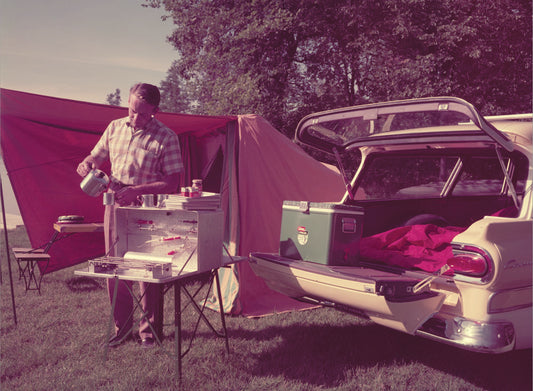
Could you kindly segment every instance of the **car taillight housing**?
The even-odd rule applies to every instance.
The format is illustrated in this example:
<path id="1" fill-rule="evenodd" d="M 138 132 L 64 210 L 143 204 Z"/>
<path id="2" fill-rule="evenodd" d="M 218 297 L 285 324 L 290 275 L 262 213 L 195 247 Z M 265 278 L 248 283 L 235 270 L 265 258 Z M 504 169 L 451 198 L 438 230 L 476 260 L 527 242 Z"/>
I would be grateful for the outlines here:
<path id="1" fill-rule="evenodd" d="M 447 261 L 448 266 L 452 269 L 454 273 L 475 277 L 482 277 L 488 274 L 491 270 L 492 262 L 490 257 L 481 249 L 473 247 L 461 247 L 461 249 L 454 249 L 453 253 L 453 257 L 449 258 Z"/>

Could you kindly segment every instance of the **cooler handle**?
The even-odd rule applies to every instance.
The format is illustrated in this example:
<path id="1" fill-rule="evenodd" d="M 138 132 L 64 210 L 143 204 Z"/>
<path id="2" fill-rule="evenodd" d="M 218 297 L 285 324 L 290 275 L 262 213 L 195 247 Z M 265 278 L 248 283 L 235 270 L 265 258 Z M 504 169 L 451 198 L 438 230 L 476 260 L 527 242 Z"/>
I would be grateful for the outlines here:
<path id="1" fill-rule="evenodd" d="M 346 218 L 342 218 L 342 232 L 345 233 L 356 233 L 357 223 L 355 218 L 348 218 L 344 217 Z"/>

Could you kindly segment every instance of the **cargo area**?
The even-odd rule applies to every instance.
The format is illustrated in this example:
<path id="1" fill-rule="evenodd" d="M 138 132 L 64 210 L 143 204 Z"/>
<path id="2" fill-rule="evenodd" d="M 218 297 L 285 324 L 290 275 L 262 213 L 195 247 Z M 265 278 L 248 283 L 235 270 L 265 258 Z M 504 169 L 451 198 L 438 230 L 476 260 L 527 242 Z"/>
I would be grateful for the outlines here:
<path id="1" fill-rule="evenodd" d="M 351 201 L 346 204 L 324 203 L 311 203 L 304 201 L 284 201 L 280 243 L 280 256 L 295 260 L 301 260 L 333 266 L 374 266 L 379 267 L 384 265 L 433 273 L 439 270 L 452 255 L 451 243 L 454 237 L 485 216 L 494 215 L 510 217 L 517 213 L 512 201 L 509 197 L 497 196 L 481 196 L 477 198 L 467 197 L 370 201 Z"/>
<path id="2" fill-rule="evenodd" d="M 417 224 L 433 224 L 441 226 L 450 226 L 466 228 L 476 221 L 481 219 L 485 216 L 503 213 L 512 215 L 516 214 L 516 210 L 510 197 L 498 196 L 479 196 L 474 198 L 465 196 L 466 197 L 389 200 L 355 201 L 348 201 L 347 204 L 364 210 L 363 227 L 362 237 L 366 237 L 398 227 Z"/>

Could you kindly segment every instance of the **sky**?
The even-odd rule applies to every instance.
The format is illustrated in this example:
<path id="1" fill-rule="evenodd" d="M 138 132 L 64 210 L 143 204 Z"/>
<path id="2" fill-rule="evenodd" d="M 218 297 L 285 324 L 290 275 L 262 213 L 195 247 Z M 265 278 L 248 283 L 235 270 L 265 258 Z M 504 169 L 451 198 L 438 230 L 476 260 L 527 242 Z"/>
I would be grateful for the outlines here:
<path id="1" fill-rule="evenodd" d="M 117 88 L 121 89 L 122 105 L 126 104 L 128 87 L 140 81 L 159 85 L 177 54 L 165 38 L 172 32 L 172 20 L 161 21 L 164 10 L 142 7 L 143 0 L 0 0 L 0 86 L 4 88 L 64 98 L 105 104 L 107 95 Z"/>
<path id="2" fill-rule="evenodd" d="M 166 78 L 166 73 L 177 54 L 165 38 L 172 32 L 172 20 L 162 21 L 164 10 L 142 7 L 143 0 L 0 0 L 0 87 L 4 88 L 62 98 L 98 103 L 106 103 L 107 95 L 114 92 L 117 88 L 121 90 L 122 106 L 126 106 L 129 88 L 136 82 L 146 82 L 157 85 Z M 6 213 L 18 214 L 18 208 L 7 178 L 4 165 L 0 161 L 0 168 Z"/>

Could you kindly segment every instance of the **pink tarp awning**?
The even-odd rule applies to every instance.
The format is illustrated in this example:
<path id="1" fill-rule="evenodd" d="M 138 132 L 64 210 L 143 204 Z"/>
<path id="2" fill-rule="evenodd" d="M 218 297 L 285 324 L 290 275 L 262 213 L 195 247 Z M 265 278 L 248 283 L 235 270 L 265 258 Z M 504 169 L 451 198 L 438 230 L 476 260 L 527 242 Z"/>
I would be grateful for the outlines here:
<path id="1" fill-rule="evenodd" d="M 282 200 L 339 201 L 344 191 L 344 186 L 338 173 L 314 160 L 262 118 L 256 115 L 230 116 L 200 116 L 166 113 L 158 113 L 157 117 L 180 136 L 182 143 L 182 153 L 188 169 L 184 179 L 185 183 L 195 176 L 202 178 L 216 171 L 226 219 L 225 235 L 228 247 L 233 255 L 247 256 L 250 251 L 278 252 Z M 46 243 L 53 234 L 53 224 L 60 215 L 82 215 L 87 222 L 102 221 L 103 211 L 102 199 L 89 197 L 79 187 L 81 179 L 76 172 L 77 165 L 91 150 L 110 121 L 128 115 L 125 108 L 61 99 L 3 89 L 1 93 L 1 148 L 4 161 L 32 246 L 37 247 Z M 294 303 L 269 290 L 263 282 L 255 276 L 247 264 L 243 263 L 222 279 L 226 282 L 228 312 L 256 315 L 299 307 Z M 73 235 L 55 243 L 50 250 L 51 260 L 47 273 L 74 265 L 104 253 L 103 235 L 99 233 Z M 215 163 L 217 156 L 222 156 L 222 161 Z"/>
<path id="2" fill-rule="evenodd" d="M 48 242 L 54 232 L 53 225 L 61 215 L 83 215 L 86 222 L 98 222 L 103 220 L 102 197 L 91 198 L 80 190 L 81 179 L 76 172 L 77 164 L 89 153 L 110 121 L 128 115 L 125 108 L 68 100 L 2 89 L 1 94 L 1 143 L 2 155 L 32 247 L 38 247 Z M 51 260 L 47 273 L 79 263 L 104 253 L 103 234 L 99 233 L 72 234 L 68 239 L 57 241 L 50 249 Z M 214 117 L 161 113 L 157 116 L 178 134 L 192 133 L 201 136 L 224 126 L 237 118 L 232 116 Z"/>

